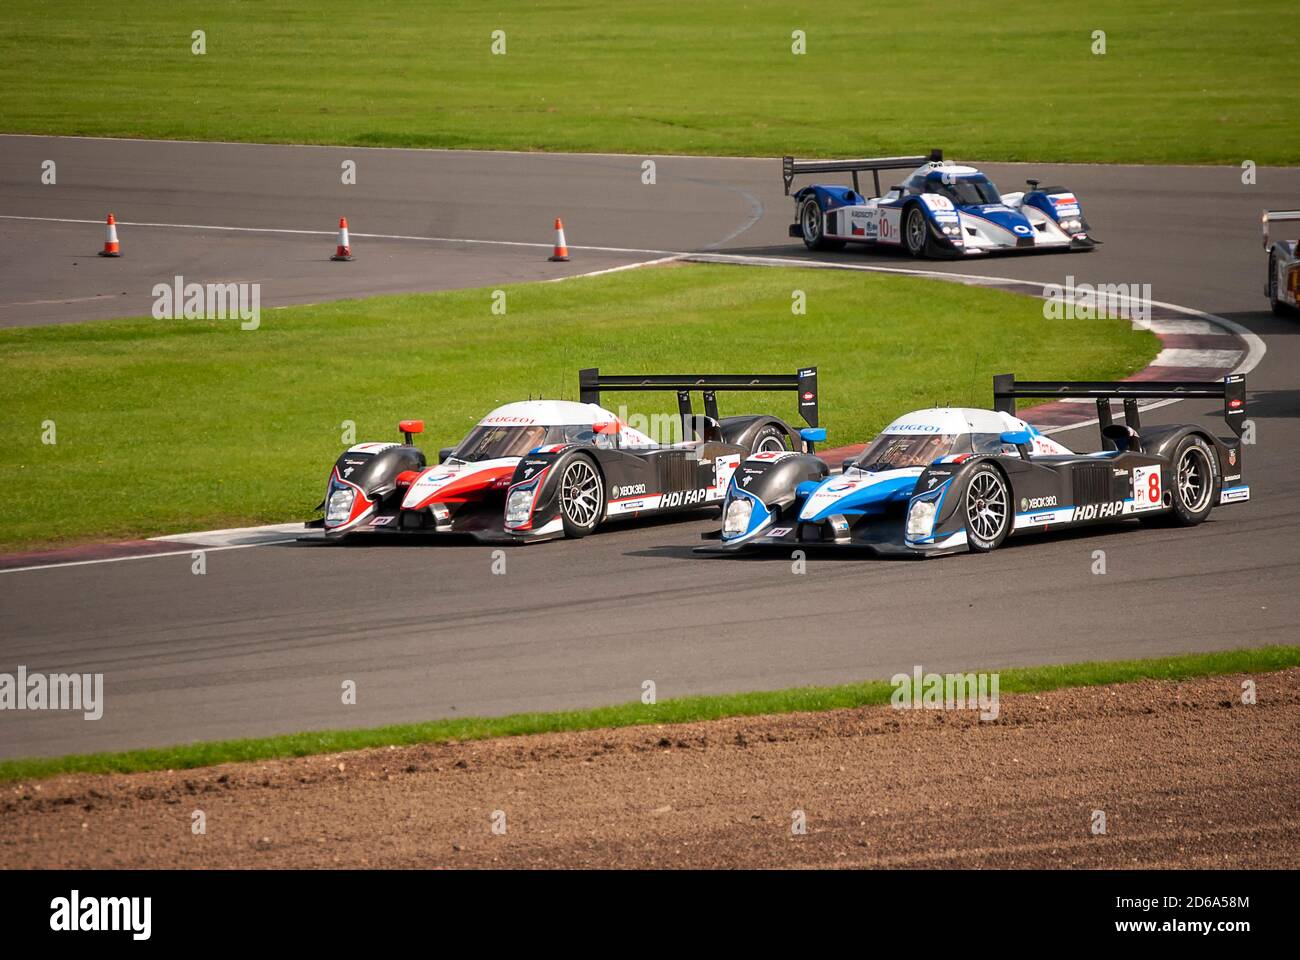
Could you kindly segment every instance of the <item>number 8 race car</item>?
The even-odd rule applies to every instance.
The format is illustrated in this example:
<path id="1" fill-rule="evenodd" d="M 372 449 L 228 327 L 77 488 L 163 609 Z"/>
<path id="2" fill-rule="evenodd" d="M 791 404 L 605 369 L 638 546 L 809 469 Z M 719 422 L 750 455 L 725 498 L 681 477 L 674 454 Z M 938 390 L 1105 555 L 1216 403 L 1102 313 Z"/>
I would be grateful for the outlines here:
<path id="1" fill-rule="evenodd" d="M 806 368 L 793 375 L 645 376 L 601 376 L 595 368 L 580 371 L 580 401 L 532 400 L 507 404 L 486 415 L 455 448 L 441 449 L 438 465 L 428 465 L 424 453 L 412 444 L 412 435 L 424 431 L 423 421 L 401 421 L 404 443 L 373 442 L 356 444 L 339 456 L 331 471 L 320 519 L 307 522 L 335 540 L 359 533 L 463 534 L 481 541 L 510 542 L 584 536 L 606 519 L 698 510 L 721 505 L 731 473 L 745 456 L 764 451 L 811 450 L 824 431 L 818 429 L 817 368 Z M 667 425 L 679 427 L 682 440 L 661 445 L 599 405 L 601 391 L 673 390 L 678 397 L 678 417 Z M 811 429 L 797 430 L 776 417 L 765 415 L 718 417 L 717 391 L 798 391 L 800 412 Z M 697 417 L 692 410 L 691 391 L 702 391 L 705 413 Z"/>
<path id="2" fill-rule="evenodd" d="M 722 531 L 706 536 L 721 543 L 697 548 L 700 553 L 730 552 L 756 546 L 788 549 L 811 544 L 864 548 L 881 555 L 923 557 L 965 550 L 991 552 L 1011 536 L 1133 517 L 1190 526 L 1206 519 L 1215 505 L 1249 500 L 1250 488 L 1242 482 L 1242 436 L 1245 411 L 1244 375 L 1232 375 L 1219 382 L 1016 382 L 1012 375 L 994 377 L 995 410 L 929 409 L 899 417 L 835 476 L 820 458 L 793 452 L 760 453 L 745 460 L 733 476 L 724 505 Z M 1096 398 L 1103 450 L 1076 454 L 1014 416 L 1016 397 Z M 1140 426 L 1138 398 L 1223 397 L 1225 418 L 1236 437 L 1215 438 L 1198 425 Z M 1110 398 L 1124 399 L 1125 424 L 1112 422 Z"/>
<path id="3" fill-rule="evenodd" d="M 1027 191 L 1001 195 L 986 175 L 972 167 L 944 163 L 939 149 L 928 157 L 894 157 L 856 160 L 800 161 L 788 156 L 782 160 L 786 196 L 795 177 L 802 174 L 852 172 L 853 187 L 818 184 L 801 188 L 793 195 L 797 221 L 788 228 L 791 237 L 801 237 L 810 250 L 836 250 L 851 242 L 900 247 L 915 257 L 951 258 L 995 252 L 1023 252 L 1048 250 L 1087 251 L 1096 246 L 1076 196 L 1062 186 L 1039 188 L 1039 181 L 1030 178 Z M 904 181 L 881 196 L 879 170 L 916 168 Z M 859 172 L 873 172 L 875 198 L 864 198 L 859 187 Z"/>

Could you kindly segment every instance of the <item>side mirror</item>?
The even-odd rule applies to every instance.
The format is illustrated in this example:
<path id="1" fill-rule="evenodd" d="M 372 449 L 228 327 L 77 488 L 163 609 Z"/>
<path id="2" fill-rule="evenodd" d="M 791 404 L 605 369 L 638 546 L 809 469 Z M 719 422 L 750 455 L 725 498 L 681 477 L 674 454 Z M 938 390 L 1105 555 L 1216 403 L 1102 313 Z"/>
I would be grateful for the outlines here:
<path id="1" fill-rule="evenodd" d="M 1031 445 L 1032 441 L 1031 434 L 1025 430 L 1009 431 L 1003 432 L 1000 436 L 1000 441 L 1005 444 L 1011 444 L 1018 447 Z"/>
<path id="2" fill-rule="evenodd" d="M 616 436 L 619 432 L 619 425 L 617 421 L 608 421 L 594 424 L 592 429 L 594 433 L 610 436 Z"/>
<path id="3" fill-rule="evenodd" d="M 398 425 L 399 431 L 403 432 L 405 443 L 409 446 L 412 442 L 412 435 L 424 432 L 424 421 L 420 420 L 401 420 Z"/>
<path id="4" fill-rule="evenodd" d="M 812 453 L 814 449 L 813 445 L 818 442 L 824 442 L 827 436 L 827 432 L 825 428 L 816 427 L 800 428 L 800 436 L 804 442 L 806 452 Z"/>
<path id="5" fill-rule="evenodd" d="M 439 463 L 445 462 L 451 455 L 454 451 L 453 446 L 439 449 Z"/>

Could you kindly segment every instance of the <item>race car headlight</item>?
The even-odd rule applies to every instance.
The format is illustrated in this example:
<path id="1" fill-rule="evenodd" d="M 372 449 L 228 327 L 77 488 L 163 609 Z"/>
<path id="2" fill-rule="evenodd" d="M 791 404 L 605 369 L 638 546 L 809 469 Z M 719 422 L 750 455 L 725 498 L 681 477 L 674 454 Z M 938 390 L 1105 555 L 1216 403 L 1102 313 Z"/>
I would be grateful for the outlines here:
<path id="1" fill-rule="evenodd" d="M 326 523 L 339 523 L 346 522 L 350 517 L 355 497 L 355 491 L 350 488 L 345 487 L 335 489 L 330 495 L 327 502 Z"/>
<path id="2" fill-rule="evenodd" d="M 525 522 L 530 518 L 535 488 L 534 484 L 527 487 L 517 487 L 508 494 L 505 515 L 505 523 L 512 525 L 517 525 Z"/>
<path id="3" fill-rule="evenodd" d="M 933 529 L 937 507 L 935 500 L 917 500 L 912 502 L 908 511 L 906 526 L 906 534 L 908 538 L 915 539 L 921 538 L 929 535 Z"/>
<path id="4" fill-rule="evenodd" d="M 723 537 L 734 537 L 742 534 L 747 530 L 753 510 L 753 504 L 748 498 L 740 497 L 729 501 L 724 518 Z"/>
<path id="5" fill-rule="evenodd" d="M 1081 219 L 1075 218 L 1060 220 L 1060 225 L 1063 230 L 1070 233 L 1079 232 L 1082 228 L 1082 223 Z"/>

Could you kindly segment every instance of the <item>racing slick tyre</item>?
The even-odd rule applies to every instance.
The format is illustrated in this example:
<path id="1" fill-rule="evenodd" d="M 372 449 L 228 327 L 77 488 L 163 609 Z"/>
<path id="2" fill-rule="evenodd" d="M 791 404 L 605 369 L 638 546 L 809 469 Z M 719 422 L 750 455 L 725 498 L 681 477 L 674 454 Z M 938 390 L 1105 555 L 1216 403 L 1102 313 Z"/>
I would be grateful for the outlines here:
<path id="1" fill-rule="evenodd" d="M 908 209 L 904 219 L 904 240 L 908 253 L 914 258 L 921 258 L 926 256 L 930 247 L 929 229 L 925 215 L 919 204 L 915 204 Z"/>
<path id="2" fill-rule="evenodd" d="M 1174 468 L 1174 481 L 1171 492 L 1172 509 L 1168 515 L 1174 524 L 1181 526 L 1191 526 L 1201 523 L 1209 516 L 1219 492 L 1220 480 L 1214 468 L 1215 453 L 1200 436 L 1190 435 L 1180 441 L 1172 461 Z"/>
<path id="3" fill-rule="evenodd" d="M 989 552 L 1000 546 L 1010 533 L 1012 521 L 1010 488 L 1001 471 L 988 463 L 975 467 L 968 480 L 962 506 L 963 518 L 965 522 L 968 546 L 972 552 Z"/>
<path id="4" fill-rule="evenodd" d="M 777 452 L 789 450 L 790 446 L 786 432 L 773 424 L 768 424 L 757 431 L 751 443 L 750 453 Z"/>
<path id="5" fill-rule="evenodd" d="M 564 531 L 568 538 L 580 538 L 594 531 L 602 517 L 605 506 L 603 479 L 593 460 L 586 455 L 576 455 L 565 467 L 560 479 L 559 492 L 559 503 Z"/>
<path id="6" fill-rule="evenodd" d="M 830 251 L 842 249 L 844 245 L 843 241 L 828 240 L 824 235 L 822 211 L 815 197 L 808 197 L 800 209 L 799 219 L 803 241 L 808 249 L 815 251 Z"/>
<path id="7" fill-rule="evenodd" d="M 1276 315 L 1282 316 L 1290 313 L 1289 306 L 1277 298 L 1277 268 L 1276 255 L 1270 251 L 1268 263 L 1268 276 L 1266 290 L 1272 312 Z"/>

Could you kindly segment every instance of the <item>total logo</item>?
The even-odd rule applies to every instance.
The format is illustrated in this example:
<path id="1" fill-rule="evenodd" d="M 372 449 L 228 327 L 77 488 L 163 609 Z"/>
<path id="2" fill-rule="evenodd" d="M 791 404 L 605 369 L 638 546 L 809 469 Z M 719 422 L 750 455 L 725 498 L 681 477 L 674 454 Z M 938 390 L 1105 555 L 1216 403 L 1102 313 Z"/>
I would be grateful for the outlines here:
<path id="1" fill-rule="evenodd" d="M 1115 501 L 1110 503 L 1097 504 L 1075 507 L 1071 519 L 1074 522 L 1113 517 L 1123 515 L 1124 501 Z"/>
<path id="2" fill-rule="evenodd" d="M 1047 497 L 1029 498 L 1022 498 L 1020 502 L 1021 511 L 1024 512 L 1057 506 L 1058 500 L 1056 496 L 1045 496 Z"/>
<path id="3" fill-rule="evenodd" d="M 644 495 L 646 492 L 646 484 L 641 483 L 621 486 L 615 485 L 611 487 L 611 497 L 615 499 L 622 497 L 631 497 Z"/>

